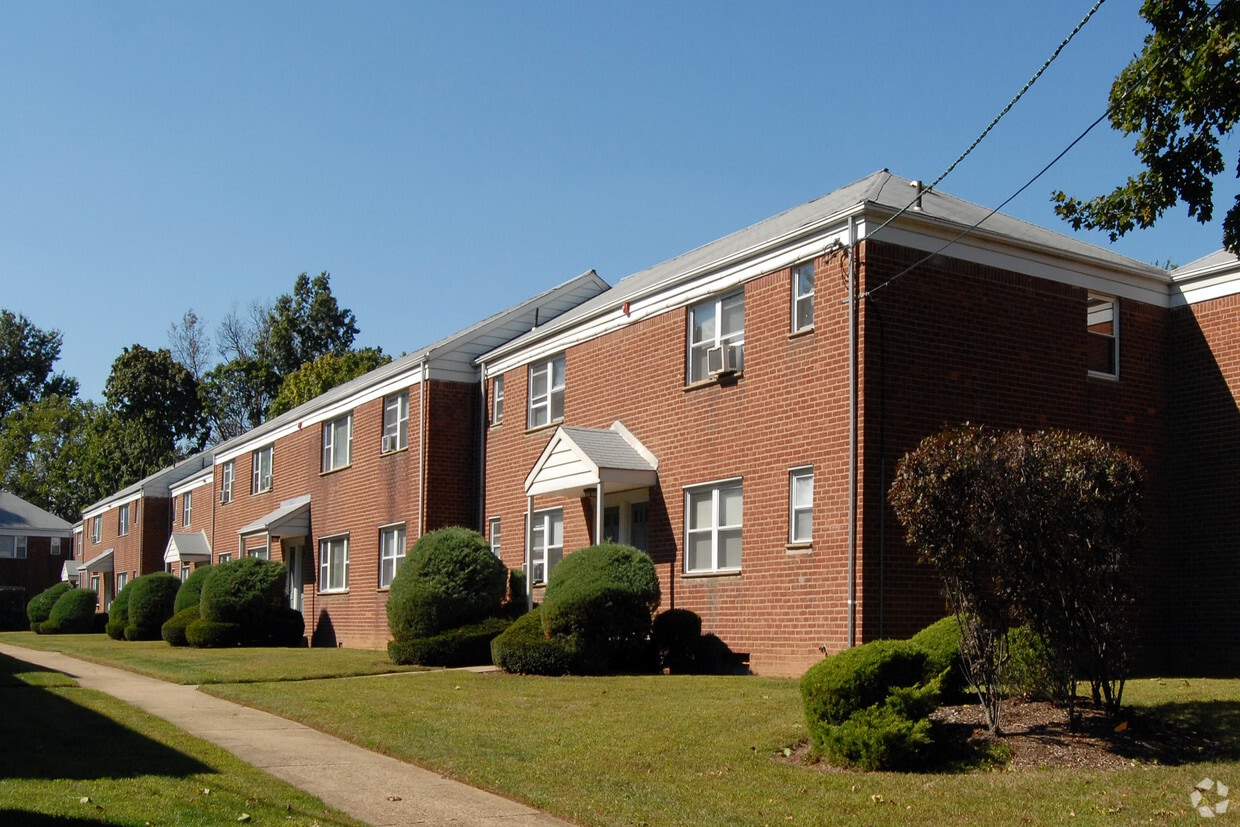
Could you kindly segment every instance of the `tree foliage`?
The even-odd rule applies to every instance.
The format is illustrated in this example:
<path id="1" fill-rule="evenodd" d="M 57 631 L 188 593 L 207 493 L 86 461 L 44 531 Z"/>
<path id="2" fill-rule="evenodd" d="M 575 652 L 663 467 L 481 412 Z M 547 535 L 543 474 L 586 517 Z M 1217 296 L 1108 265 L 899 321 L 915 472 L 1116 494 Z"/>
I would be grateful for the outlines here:
<path id="1" fill-rule="evenodd" d="M 23 404 L 0 420 L 0 487 L 70 522 L 77 522 L 83 507 L 96 501 L 111 491 L 101 485 L 92 434 L 95 421 L 102 413 L 93 402 L 49 394 L 36 401 Z"/>
<path id="2" fill-rule="evenodd" d="M 184 313 L 180 322 L 170 325 L 168 333 L 170 351 L 175 361 L 183 365 L 196 380 L 201 380 L 211 361 L 210 356 L 211 340 L 204 323 L 191 307 Z"/>
<path id="3" fill-rule="evenodd" d="M 136 344 L 125 349 L 113 363 L 111 372 L 104 388 L 104 396 L 109 408 L 121 421 L 138 424 L 148 431 L 152 439 L 164 441 L 175 450 L 179 444 L 186 443 L 198 450 L 206 443 L 205 418 L 199 396 L 198 383 L 187 368 L 174 360 L 169 349 L 151 350 Z"/>
<path id="4" fill-rule="evenodd" d="M 268 415 L 274 417 L 316 397 L 337 386 L 390 362 L 391 358 L 376 347 L 359 350 L 351 350 L 342 354 L 328 353 L 308 362 L 284 377 L 279 390 L 269 407 Z"/>
<path id="5" fill-rule="evenodd" d="M 268 335 L 261 353 L 281 376 L 287 376 L 300 367 L 326 354 L 342 355 L 350 349 L 358 330 L 353 312 L 339 306 L 330 288 L 330 275 L 325 271 L 312 279 L 304 272 L 297 277 L 292 294 L 280 295 L 268 316 Z"/>
<path id="6" fill-rule="evenodd" d="M 216 366 L 205 374 L 200 385 L 200 394 L 210 433 L 210 440 L 216 443 L 238 436 L 265 422 L 268 408 L 280 387 L 280 378 L 271 365 L 256 358 L 237 357 L 228 362 Z"/>
<path id="7" fill-rule="evenodd" d="M 998 729 L 1001 678 L 1008 629 L 1023 622 L 1042 635 L 1072 672 L 1072 686 L 1078 677 L 1088 678 L 1111 712 L 1117 713 L 1131 650 L 1133 603 L 1127 578 L 1128 556 L 1138 532 L 1141 473 L 1135 460 L 1098 439 L 1064 431 L 1020 432 L 961 426 L 928 437 L 899 463 L 889 499 L 921 561 L 934 564 L 942 577 L 949 602 L 961 623 L 961 656 L 985 708 L 991 729 Z"/>
<path id="8" fill-rule="evenodd" d="M 1236 127 L 1240 113 L 1240 0 L 1145 0 L 1140 13 L 1153 27 L 1140 53 L 1119 73 L 1111 89 L 1109 116 L 1113 128 L 1137 139 L 1133 151 L 1145 169 L 1107 194 L 1084 200 L 1055 192 L 1056 212 L 1075 228 L 1106 229 L 1113 240 L 1137 227 L 1149 228 L 1169 209 L 1183 200 L 1189 215 L 1206 224 L 1213 219 L 1213 179 L 1227 167 L 1219 143 Z M 1240 255 L 1240 199 L 1238 195 L 1223 221 L 1223 246 Z"/>
<path id="9" fill-rule="evenodd" d="M 53 374 L 52 367 L 59 358 L 63 335 L 57 330 L 41 330 L 22 314 L 16 314 L 6 309 L 0 309 L 0 419 L 23 404 L 35 402 L 51 394 L 71 399 L 78 394 L 78 384 L 76 380 L 59 373 Z"/>

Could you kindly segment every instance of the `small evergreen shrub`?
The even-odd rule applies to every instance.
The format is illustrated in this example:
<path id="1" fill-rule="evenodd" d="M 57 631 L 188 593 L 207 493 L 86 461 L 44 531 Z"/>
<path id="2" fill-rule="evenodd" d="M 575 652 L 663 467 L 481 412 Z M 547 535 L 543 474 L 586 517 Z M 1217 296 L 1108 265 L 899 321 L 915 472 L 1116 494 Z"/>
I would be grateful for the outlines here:
<path id="1" fill-rule="evenodd" d="M 204 621 L 239 625 L 242 630 L 240 641 L 257 643 L 268 637 L 273 613 L 283 607 L 286 572 L 284 564 L 258 558 L 246 557 L 213 566 L 212 574 L 206 576 L 201 589 L 200 612 Z M 189 640 L 193 646 L 194 636 L 190 633 Z"/>
<path id="2" fill-rule="evenodd" d="M 176 613 L 161 626 L 161 637 L 173 647 L 183 647 L 189 645 L 186 629 L 192 623 L 200 619 L 199 607 L 195 604 Z"/>
<path id="3" fill-rule="evenodd" d="M 161 627 L 174 613 L 174 603 L 182 581 L 168 572 L 156 572 L 136 578 L 131 584 L 128 602 L 128 621 L 124 633 L 126 640 L 159 640 L 161 636 Z"/>
<path id="4" fill-rule="evenodd" d="M 914 686 L 922 683 L 927 661 L 926 655 L 916 650 L 905 641 L 878 640 L 848 649 L 826 658 L 809 669 L 801 679 L 800 687 L 811 735 L 821 731 L 822 726 L 843 724 L 854 713 L 885 701 L 892 688 Z"/>
<path id="5" fill-rule="evenodd" d="M 92 631 L 95 621 L 97 593 L 89 589 L 71 588 L 62 592 L 52 608 L 48 619 L 41 626 L 41 634 L 86 634 Z"/>
<path id="6" fill-rule="evenodd" d="M 683 609 L 670 609 L 655 616 L 652 624 L 651 637 L 662 668 L 673 674 L 693 673 L 701 635 L 701 618 L 694 612 Z"/>
<path id="7" fill-rule="evenodd" d="M 187 624 L 185 632 L 187 642 L 192 646 L 199 648 L 227 648 L 241 645 L 244 628 L 243 624 L 231 622 L 212 621 L 201 617 Z"/>
<path id="8" fill-rule="evenodd" d="M 65 581 L 61 581 L 41 592 L 29 601 L 26 608 L 27 617 L 30 623 L 30 629 L 36 633 L 41 633 L 41 625 L 49 619 L 53 607 L 60 596 L 72 588 L 71 584 Z"/>
<path id="9" fill-rule="evenodd" d="M 487 618 L 478 623 L 451 629 L 434 636 L 406 641 L 391 641 L 388 645 L 389 658 L 393 663 L 448 667 L 484 665 L 492 663 L 492 641 L 512 625 L 514 620 L 504 617 Z"/>
<path id="10" fill-rule="evenodd" d="M 491 642 L 492 663 L 508 672 L 518 674 L 560 676 L 568 673 L 572 667 L 573 655 L 563 638 L 548 638 L 544 632 L 540 606 L 518 618 L 510 627 Z"/>
<path id="11" fill-rule="evenodd" d="M 488 542 L 478 532 L 459 527 L 449 527 L 424 534 L 411 548 L 391 584 L 386 608 L 391 632 L 395 640 L 405 642 L 435 636 L 447 630 L 474 623 L 499 614 L 507 592 L 508 576 L 503 563 L 491 553 Z"/>
<path id="12" fill-rule="evenodd" d="M 818 746 L 832 763 L 871 771 L 905 769 L 914 769 L 925 765 L 932 747 L 931 724 L 927 718 L 914 719 L 903 714 L 896 704 L 888 702 L 857 711 L 842 723 L 825 730 Z"/>
<path id="13" fill-rule="evenodd" d="M 125 640 L 124 631 L 128 625 L 128 603 L 134 581 L 129 581 L 112 600 L 108 610 L 109 618 L 106 627 L 106 635 L 115 640 Z"/>
<path id="14" fill-rule="evenodd" d="M 960 628 L 956 616 L 950 615 L 925 628 L 908 640 L 911 645 L 926 655 L 926 672 L 923 678 L 924 684 L 938 677 L 944 703 L 963 703 L 969 701 L 969 684 L 960 657 Z"/>
<path id="15" fill-rule="evenodd" d="M 1066 699 L 1071 679 L 1070 671 L 1051 649 L 1042 636 L 1026 626 L 1010 629 L 1007 635 L 1008 659 L 1003 676 L 1004 694 L 1013 697 L 1022 697 L 1029 700 L 1049 700 L 1057 702 Z"/>
<path id="16" fill-rule="evenodd" d="M 174 605 L 174 613 L 178 613 L 189 607 L 198 605 L 201 598 L 201 593 L 205 579 L 213 572 L 213 567 L 209 565 L 198 565 L 181 584 L 175 598 Z"/>

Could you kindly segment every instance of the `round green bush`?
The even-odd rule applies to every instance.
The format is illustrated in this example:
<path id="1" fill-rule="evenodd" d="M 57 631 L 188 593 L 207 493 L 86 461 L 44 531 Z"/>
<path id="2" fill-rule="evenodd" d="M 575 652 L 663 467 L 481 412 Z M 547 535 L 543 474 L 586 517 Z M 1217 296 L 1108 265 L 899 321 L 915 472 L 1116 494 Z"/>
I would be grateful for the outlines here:
<path id="1" fill-rule="evenodd" d="M 221 623 L 240 624 L 244 630 L 243 639 L 258 641 L 266 634 L 273 612 L 283 607 L 286 573 L 284 564 L 257 558 L 241 558 L 214 566 L 212 575 L 206 577 L 201 590 L 200 610 L 203 620 Z"/>
<path id="2" fill-rule="evenodd" d="M 832 763 L 868 771 L 916 769 L 925 765 L 932 751 L 931 724 L 927 718 L 910 718 L 893 706 L 884 704 L 857 711 L 843 723 L 829 728 L 817 745 Z"/>
<path id="3" fill-rule="evenodd" d="M 106 627 L 106 632 L 109 637 L 115 640 L 125 640 L 125 630 L 128 625 L 128 604 L 132 586 L 135 581 L 129 581 L 112 600 L 108 610 L 108 621 Z"/>
<path id="4" fill-rule="evenodd" d="M 569 648 L 576 653 L 575 671 L 592 674 L 629 670 L 641 666 L 649 650 L 647 645 L 654 613 L 660 601 L 660 589 L 656 572 L 650 557 L 636 548 L 611 542 L 580 549 L 568 555 L 551 571 L 542 606 L 543 630 L 551 637 L 567 637 Z"/>
<path id="5" fill-rule="evenodd" d="M 222 648 L 235 647 L 241 644 L 244 627 L 241 623 L 212 621 L 201 617 L 187 624 L 185 632 L 187 642 L 192 646 L 199 648 Z"/>
<path id="6" fill-rule="evenodd" d="M 513 620 L 505 617 L 491 617 L 477 623 L 451 629 L 434 636 L 406 641 L 391 641 L 388 645 L 389 660 L 397 664 L 411 664 L 446 667 L 455 667 L 487 665 L 492 663 L 492 641 L 512 625 Z"/>
<path id="7" fill-rule="evenodd" d="M 27 617 L 31 625 L 31 630 L 37 633 L 41 631 L 40 626 L 49 619 L 52 609 L 60 596 L 72 588 L 71 584 L 65 581 L 61 581 L 41 592 L 29 601 L 26 608 Z"/>
<path id="8" fill-rule="evenodd" d="M 175 614 L 174 603 L 182 581 L 168 572 L 156 572 L 136 578 L 132 583 L 128 600 L 128 621 L 124 633 L 126 640 L 159 640 L 163 623 Z"/>
<path id="9" fill-rule="evenodd" d="M 181 584 L 174 603 L 174 613 L 178 613 L 189 607 L 198 605 L 201 598 L 201 593 L 205 579 L 213 572 L 213 567 L 209 565 L 198 565 Z"/>
<path id="10" fill-rule="evenodd" d="M 406 641 L 430 637 L 450 629 L 474 623 L 499 614 L 507 591 L 508 575 L 503 563 L 491 553 L 488 542 L 478 532 L 458 527 L 449 527 L 424 534 L 411 548 L 392 582 L 387 601 L 389 627 L 395 641 Z"/>
<path id="11" fill-rule="evenodd" d="M 960 656 L 960 631 L 959 622 L 952 614 L 925 628 L 909 639 L 909 644 L 926 655 L 926 672 L 921 682 L 927 683 L 936 678 L 940 680 L 940 689 L 945 702 L 954 704 L 967 702 L 969 685 Z"/>
<path id="12" fill-rule="evenodd" d="M 927 657 L 905 641 L 877 640 L 831 655 L 809 669 L 801 679 L 800 688 L 811 735 L 825 724 L 834 725 L 843 724 L 853 713 L 884 702 L 893 687 L 911 687 L 923 682 Z"/>
<path id="13" fill-rule="evenodd" d="M 651 636 L 654 646 L 658 653 L 662 667 L 672 674 L 681 674 L 693 671 L 694 660 L 701 636 L 702 621 L 700 617 L 692 611 L 673 608 L 656 615 L 652 623 Z"/>
<path id="14" fill-rule="evenodd" d="M 161 626 L 161 637 L 172 646 L 180 647 L 189 646 L 186 631 L 188 625 L 201 618 L 197 604 L 186 608 L 176 613 Z"/>
<path id="15" fill-rule="evenodd" d="M 95 621 L 97 593 L 89 589 L 70 588 L 62 593 L 54 605 L 47 620 L 41 626 L 41 633 L 85 634 L 92 632 Z"/>
<path id="16" fill-rule="evenodd" d="M 548 638 L 544 632 L 540 606 L 518 618 L 510 627 L 491 642 L 492 663 L 509 673 L 551 676 L 561 676 L 570 672 L 573 662 L 573 655 L 563 638 Z"/>

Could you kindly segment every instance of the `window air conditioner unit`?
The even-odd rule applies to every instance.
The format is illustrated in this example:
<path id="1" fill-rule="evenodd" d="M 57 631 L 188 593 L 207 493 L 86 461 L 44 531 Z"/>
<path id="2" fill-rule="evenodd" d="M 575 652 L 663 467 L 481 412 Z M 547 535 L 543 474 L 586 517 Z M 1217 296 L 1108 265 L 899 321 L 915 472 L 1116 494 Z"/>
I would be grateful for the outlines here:
<path id="1" fill-rule="evenodd" d="M 708 373 L 712 376 L 717 376 L 733 374 L 741 370 L 742 362 L 742 345 L 724 345 L 708 349 L 707 354 L 707 361 Z"/>
<path id="2" fill-rule="evenodd" d="M 381 452 L 385 453 L 394 450 L 394 438 L 390 435 L 383 435 L 381 438 Z"/>

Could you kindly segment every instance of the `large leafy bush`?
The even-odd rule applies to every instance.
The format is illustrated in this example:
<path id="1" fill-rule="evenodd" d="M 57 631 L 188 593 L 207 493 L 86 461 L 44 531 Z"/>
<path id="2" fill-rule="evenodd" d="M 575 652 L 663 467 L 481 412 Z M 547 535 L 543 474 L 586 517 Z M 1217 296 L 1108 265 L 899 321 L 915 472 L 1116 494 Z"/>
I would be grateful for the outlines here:
<path id="1" fill-rule="evenodd" d="M 137 577 L 129 587 L 128 608 L 128 622 L 123 633 L 127 640 L 159 640 L 162 625 L 173 615 L 176 596 L 181 584 L 178 578 L 166 572 L 157 572 Z"/>
<path id="2" fill-rule="evenodd" d="M 55 584 L 32 598 L 27 605 L 26 610 L 31 630 L 37 633 L 41 631 L 41 624 L 47 621 L 56 602 L 62 594 L 72 588 L 70 583 L 63 581 Z"/>
<path id="3" fill-rule="evenodd" d="M 206 579 L 212 572 L 214 568 L 209 565 L 201 565 L 194 569 L 181 584 L 174 603 L 174 613 L 178 613 L 189 607 L 199 605 L 202 589 Z"/>
<path id="4" fill-rule="evenodd" d="M 40 632 L 44 634 L 85 634 L 94 631 L 97 600 L 97 594 L 94 590 L 71 588 L 62 592 L 52 608 L 48 619 L 41 624 Z"/>
<path id="5" fill-rule="evenodd" d="M 243 558 L 215 565 L 210 575 L 204 576 L 199 607 L 200 619 L 186 626 L 187 642 L 195 646 L 266 645 L 293 645 L 300 642 L 300 635 L 292 641 L 293 630 L 289 624 L 292 619 L 284 602 L 287 571 L 283 564 L 258 558 Z"/>
<path id="6" fill-rule="evenodd" d="M 431 637 L 451 629 L 474 623 L 499 614 L 507 591 L 507 570 L 490 550 L 487 541 L 478 532 L 459 527 L 449 527 L 424 534 L 411 548 L 391 584 L 387 605 L 389 627 L 394 639 L 399 642 Z"/>
<path id="7" fill-rule="evenodd" d="M 108 619 L 105 630 L 107 635 L 114 640 L 125 640 L 125 630 L 128 625 L 128 603 L 134 581 L 129 581 L 113 599 L 108 609 Z"/>
<path id="8" fill-rule="evenodd" d="M 510 673 L 555 676 L 565 675 L 573 669 L 573 654 L 563 637 L 550 638 L 544 633 L 541 606 L 519 617 L 510 627 L 491 642 L 491 655 L 494 664 Z"/>

